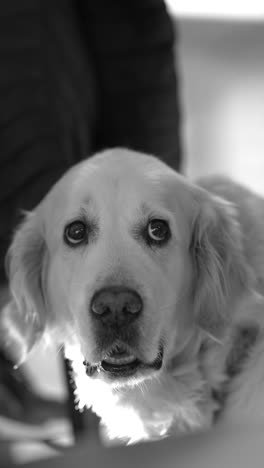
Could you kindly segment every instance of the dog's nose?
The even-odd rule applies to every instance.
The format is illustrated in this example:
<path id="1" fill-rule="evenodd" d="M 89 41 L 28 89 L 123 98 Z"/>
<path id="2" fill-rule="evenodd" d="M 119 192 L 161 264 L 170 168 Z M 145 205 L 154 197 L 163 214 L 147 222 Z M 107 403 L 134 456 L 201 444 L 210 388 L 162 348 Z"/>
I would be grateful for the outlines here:
<path id="1" fill-rule="evenodd" d="M 91 310 L 92 314 L 104 322 L 110 323 L 113 322 L 120 324 L 128 324 L 137 318 L 140 314 L 143 308 L 143 302 L 139 294 L 135 291 L 127 288 L 119 287 L 109 287 L 97 291 L 93 297 L 91 303 Z"/>

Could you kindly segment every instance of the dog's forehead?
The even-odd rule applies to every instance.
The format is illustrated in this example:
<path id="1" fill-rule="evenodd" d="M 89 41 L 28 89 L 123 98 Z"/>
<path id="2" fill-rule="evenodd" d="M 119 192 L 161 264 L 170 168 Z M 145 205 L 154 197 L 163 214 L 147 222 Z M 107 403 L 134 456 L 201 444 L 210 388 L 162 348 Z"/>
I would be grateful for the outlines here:
<path id="1" fill-rule="evenodd" d="M 182 230 L 188 229 L 187 220 L 190 190 L 185 178 L 154 157 L 127 150 L 108 150 L 75 166 L 59 181 L 48 195 L 44 203 L 45 217 L 53 218 L 62 223 L 79 214 L 82 207 L 87 212 L 100 218 L 106 214 L 113 214 L 131 219 L 136 219 L 136 215 L 141 212 L 143 216 L 147 216 L 149 211 L 162 215 L 162 209 L 175 216 L 176 222 L 180 224 Z"/>
<path id="2" fill-rule="evenodd" d="M 54 203 L 54 198 L 58 199 L 60 206 L 77 204 L 84 202 L 97 202 L 97 204 L 110 202 L 115 205 L 119 202 L 121 206 L 129 203 L 132 205 L 140 201 L 150 199 L 154 201 L 160 200 L 162 191 L 164 187 L 166 176 L 174 174 L 172 170 L 156 158 L 127 150 L 117 150 L 113 151 L 108 151 L 86 160 L 72 169 L 62 178 L 54 189 L 52 203 Z"/>
<path id="3" fill-rule="evenodd" d="M 149 185 L 151 189 L 151 182 L 160 182 L 167 175 L 175 172 L 155 157 L 127 150 L 108 150 L 86 161 L 80 165 L 74 177 L 77 183 L 82 180 L 85 183 L 93 185 L 97 183 L 111 190 L 115 188 L 126 186 L 128 187 L 133 186 L 143 187 L 144 183 Z"/>
<path id="4" fill-rule="evenodd" d="M 82 199 L 87 198 L 87 194 L 99 204 L 108 200 L 114 205 L 119 203 L 121 206 L 128 202 L 131 206 L 140 200 L 150 198 L 154 201 L 159 199 L 159 195 L 161 191 L 162 182 L 161 178 L 155 178 L 150 172 L 146 171 L 145 167 L 140 165 L 139 166 L 122 164 L 118 167 L 112 166 L 99 167 L 94 170 L 83 173 L 80 172 L 73 185 L 74 193 L 73 198 Z"/>

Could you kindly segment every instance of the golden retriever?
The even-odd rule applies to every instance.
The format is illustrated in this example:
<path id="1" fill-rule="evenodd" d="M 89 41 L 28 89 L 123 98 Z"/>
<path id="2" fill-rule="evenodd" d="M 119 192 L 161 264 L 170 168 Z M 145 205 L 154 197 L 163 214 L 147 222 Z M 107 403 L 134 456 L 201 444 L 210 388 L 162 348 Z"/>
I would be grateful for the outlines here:
<path id="1" fill-rule="evenodd" d="M 166 436 L 210 427 L 217 418 L 244 419 L 264 417 L 264 349 L 263 328 L 264 308 L 262 295 L 264 287 L 264 200 L 246 189 L 225 178 L 209 178 L 194 184 L 154 157 L 123 149 L 112 149 L 101 153 L 73 167 L 51 190 L 33 212 L 28 214 L 15 235 L 7 257 L 7 263 L 12 301 L 3 309 L 1 317 L 1 335 L 5 346 L 19 362 L 23 361 L 32 347 L 43 336 L 47 336 L 59 346 L 63 345 L 66 357 L 71 360 L 77 389 L 76 396 L 80 407 L 91 407 L 100 417 L 110 438 L 119 438 L 129 443 L 162 438 Z"/>

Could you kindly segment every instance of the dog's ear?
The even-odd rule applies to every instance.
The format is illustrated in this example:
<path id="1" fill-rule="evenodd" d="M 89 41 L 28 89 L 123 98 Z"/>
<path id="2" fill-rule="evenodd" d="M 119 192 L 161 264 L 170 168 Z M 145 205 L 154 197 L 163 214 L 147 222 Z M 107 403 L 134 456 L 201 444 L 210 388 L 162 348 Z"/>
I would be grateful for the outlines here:
<path id="1" fill-rule="evenodd" d="M 43 286 L 43 273 L 45 252 L 46 250 L 43 233 L 36 213 L 33 212 L 26 215 L 25 219 L 15 234 L 14 238 L 6 257 L 6 268 L 9 279 L 10 293 L 10 300 L 3 309 L 0 316 L 0 330 L 1 340 L 5 350 L 19 363 L 23 361 L 30 350 L 39 339 L 45 329 L 46 319 L 45 300 Z"/>
<path id="2" fill-rule="evenodd" d="M 191 244 L 190 249 L 194 267 L 193 297 L 196 319 L 199 326 L 214 336 L 219 336 L 231 318 L 230 312 L 236 301 L 249 289 L 252 282 L 251 272 L 244 257 L 240 225 L 238 221 L 236 208 L 227 201 L 202 191 L 203 195 L 201 203 L 198 202 L 199 208 L 193 223 Z"/>

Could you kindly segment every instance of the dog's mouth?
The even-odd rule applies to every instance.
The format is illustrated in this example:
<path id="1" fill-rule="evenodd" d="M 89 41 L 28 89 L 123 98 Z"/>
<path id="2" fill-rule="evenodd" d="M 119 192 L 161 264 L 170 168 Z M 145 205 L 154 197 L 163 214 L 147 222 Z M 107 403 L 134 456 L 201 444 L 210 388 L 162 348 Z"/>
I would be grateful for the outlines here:
<path id="1" fill-rule="evenodd" d="M 126 349 L 119 346 L 110 351 L 101 362 L 101 367 L 104 372 L 108 372 L 113 375 L 117 375 L 125 377 L 131 375 L 136 371 L 140 364 L 140 360 L 136 358 L 135 354 L 132 354 Z"/>
<path id="2" fill-rule="evenodd" d="M 141 360 L 134 354 L 124 345 L 116 345 L 108 351 L 102 360 L 97 363 L 90 363 L 86 361 L 82 362 L 85 366 L 87 375 L 91 377 L 96 375 L 98 373 L 103 372 L 110 376 L 114 378 L 125 378 L 130 377 L 134 375 L 140 370 L 148 369 L 151 370 L 158 370 L 162 367 L 163 357 L 163 349 L 164 348 L 160 347 L 156 358 L 152 362 L 148 363 Z"/>

